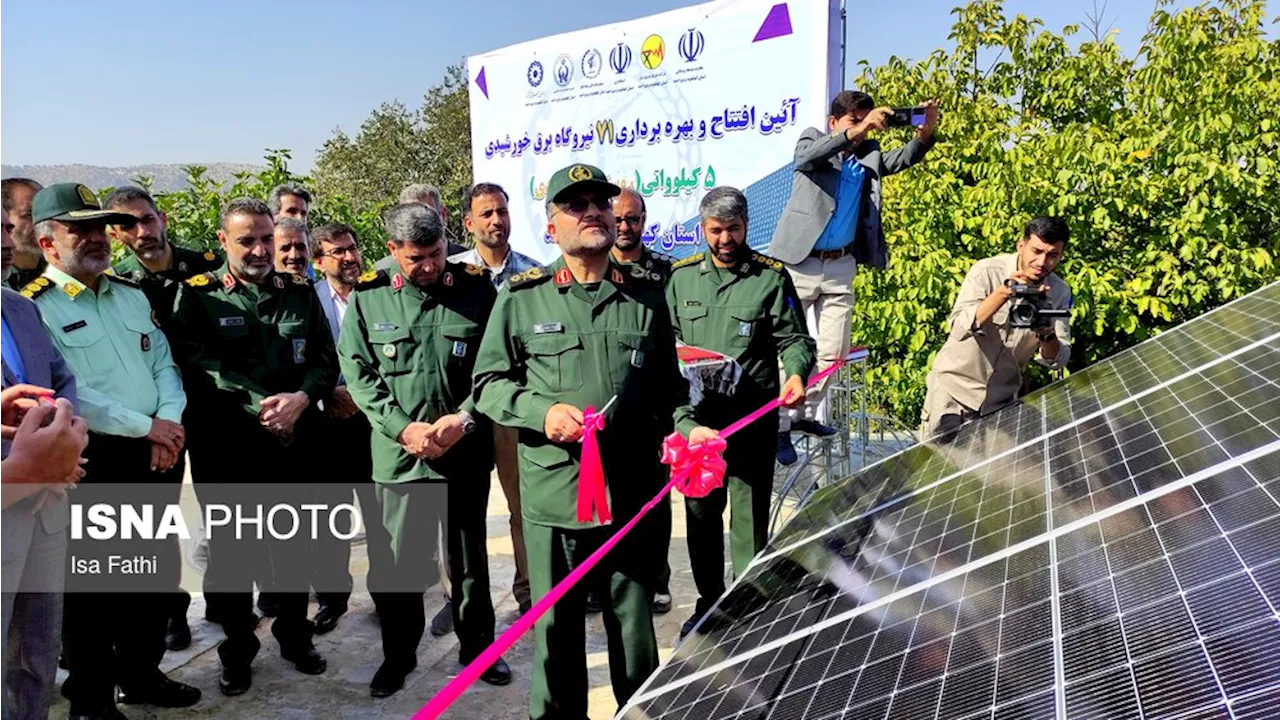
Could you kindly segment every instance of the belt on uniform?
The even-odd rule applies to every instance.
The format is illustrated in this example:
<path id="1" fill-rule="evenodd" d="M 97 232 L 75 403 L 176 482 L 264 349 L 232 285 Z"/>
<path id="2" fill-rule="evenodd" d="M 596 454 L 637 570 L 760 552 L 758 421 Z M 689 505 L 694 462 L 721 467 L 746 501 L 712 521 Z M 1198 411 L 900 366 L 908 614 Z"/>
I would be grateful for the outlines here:
<path id="1" fill-rule="evenodd" d="M 825 261 L 838 259 L 853 252 L 853 242 L 843 248 L 835 250 L 815 250 L 810 252 L 809 256 L 815 258 Z"/>

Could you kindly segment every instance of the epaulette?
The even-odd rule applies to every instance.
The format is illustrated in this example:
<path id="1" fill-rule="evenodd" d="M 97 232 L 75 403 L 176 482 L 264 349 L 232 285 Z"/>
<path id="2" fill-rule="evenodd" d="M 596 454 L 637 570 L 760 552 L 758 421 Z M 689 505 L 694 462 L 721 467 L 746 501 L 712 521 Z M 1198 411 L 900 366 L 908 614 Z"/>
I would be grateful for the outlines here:
<path id="1" fill-rule="evenodd" d="M 203 260 L 210 262 L 217 260 L 217 256 L 211 251 L 205 250 L 201 256 Z"/>
<path id="2" fill-rule="evenodd" d="M 633 278 L 658 283 L 662 283 L 663 277 L 660 273 L 650 270 L 636 263 L 630 265 L 629 275 Z"/>
<path id="3" fill-rule="evenodd" d="M 671 266 L 673 270 L 697 264 L 701 262 L 704 257 L 704 253 L 696 253 L 675 262 Z"/>
<path id="4" fill-rule="evenodd" d="M 211 288 L 219 286 L 215 281 L 218 279 L 211 273 L 201 273 L 191 277 L 184 281 L 188 286 L 196 288 Z"/>
<path id="5" fill-rule="evenodd" d="M 20 293 L 23 297 L 33 300 L 49 290 L 54 284 L 47 277 L 41 276 L 36 278 L 23 287 Z"/>
<path id="6" fill-rule="evenodd" d="M 780 272 L 784 271 L 784 266 L 782 262 L 774 258 L 759 253 L 753 252 L 751 258 L 754 262 L 761 266 Z"/>
<path id="7" fill-rule="evenodd" d="M 139 284 L 130 278 L 127 278 L 116 273 L 109 268 L 108 271 L 103 274 L 112 281 L 123 285 L 135 288 L 140 288 Z"/>
<path id="8" fill-rule="evenodd" d="M 308 278 L 304 276 L 292 275 L 293 285 L 304 286 L 310 287 L 312 285 L 312 281 Z"/>
<path id="9" fill-rule="evenodd" d="M 386 272 L 378 270 L 369 270 L 363 274 L 357 279 L 356 290 L 364 290 L 388 286 L 390 285 L 390 277 Z"/>
<path id="10" fill-rule="evenodd" d="M 508 288 L 513 290 L 519 287 L 535 284 L 550 277 L 541 267 L 535 267 L 510 277 L 507 282 Z"/>

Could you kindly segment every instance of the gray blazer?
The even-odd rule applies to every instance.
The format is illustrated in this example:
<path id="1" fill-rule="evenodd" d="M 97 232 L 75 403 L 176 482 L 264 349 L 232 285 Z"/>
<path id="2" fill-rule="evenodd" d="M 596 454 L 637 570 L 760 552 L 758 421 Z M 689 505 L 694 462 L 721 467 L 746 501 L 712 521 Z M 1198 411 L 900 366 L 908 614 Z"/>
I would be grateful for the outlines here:
<path id="1" fill-rule="evenodd" d="M 842 133 L 824 134 L 817 128 L 806 128 L 796 144 L 791 197 L 777 225 L 767 253 L 789 265 L 799 264 L 808 256 L 835 211 L 835 196 L 841 174 L 841 152 L 850 150 L 866 171 L 860 215 L 853 253 L 857 264 L 883 269 L 887 266 L 887 249 L 881 222 L 881 180 L 921 162 L 933 144 L 914 138 L 904 147 L 884 153 L 876 140 L 866 140 L 854 147 Z"/>
<path id="2" fill-rule="evenodd" d="M 35 303 L 10 289 L 3 287 L 0 309 L 21 355 L 27 383 L 54 390 L 57 397 L 65 398 L 76 404 L 76 382 L 74 376 L 48 334 Z M 2 536 L 5 591 L 10 590 L 10 569 L 15 565 L 20 568 L 35 529 L 36 519 L 31 513 L 34 496 L 16 503 L 3 511 Z M 51 534 L 60 533 L 69 525 L 69 503 L 65 500 L 43 510 L 38 517 L 44 531 Z M 3 388 L 18 384 L 18 377 L 6 363 L 1 363 L 3 375 Z M 2 457 L 8 457 L 11 441 L 2 440 Z"/>

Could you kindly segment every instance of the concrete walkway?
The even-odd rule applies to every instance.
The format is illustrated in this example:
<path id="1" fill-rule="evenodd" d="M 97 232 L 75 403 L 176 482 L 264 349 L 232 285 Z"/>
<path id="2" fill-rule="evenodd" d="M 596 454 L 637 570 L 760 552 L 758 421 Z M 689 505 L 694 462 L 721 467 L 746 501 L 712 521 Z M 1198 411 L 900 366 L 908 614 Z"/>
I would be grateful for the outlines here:
<path id="1" fill-rule="evenodd" d="M 253 664 L 253 687 L 241 697 L 225 698 L 218 690 L 219 663 L 215 647 L 222 638 L 220 626 L 204 622 L 204 600 L 196 593 L 189 614 L 194 643 L 185 651 L 167 653 L 161 668 L 173 679 L 201 688 L 204 698 L 192 708 L 168 710 L 141 705 L 118 706 L 129 718 L 282 718 L 289 719 L 409 717 L 460 671 L 455 635 L 438 638 L 426 634 L 418 651 L 418 669 L 407 678 L 405 688 L 390 698 L 373 700 L 367 687 L 381 661 L 380 629 L 363 581 L 368 568 L 362 544 L 353 548 L 352 570 L 357 582 L 350 609 L 333 632 L 315 638 L 316 647 L 328 660 L 328 672 L 319 676 L 305 676 L 279 658 L 277 644 L 270 634 L 270 620 L 264 620 L 256 630 L 263 646 Z M 478 682 L 458 700 L 445 717 L 472 720 L 516 720 L 526 718 L 533 644 L 528 633 L 505 657 L 516 675 L 509 687 L 494 687 Z M 517 606 L 510 590 L 514 567 L 506 503 L 495 474 L 490 492 L 488 545 L 493 592 L 499 634 L 517 619 Z M 674 646 L 681 625 L 693 611 L 695 597 L 685 541 L 683 502 L 678 497 L 673 501 L 674 535 L 670 551 L 674 605 L 672 612 L 655 618 L 661 658 L 666 659 Z M 588 617 L 587 646 L 590 686 L 590 719 L 599 720 L 612 717 L 617 708 L 609 684 L 606 637 L 599 613 Z M 442 594 L 438 586 L 429 590 L 425 599 L 428 619 L 442 606 Z M 65 720 L 69 706 L 55 690 L 56 703 L 50 718 Z M 183 583 L 188 589 L 199 590 L 199 579 L 193 572 Z M 184 494 L 184 502 L 193 502 L 189 483 Z M 65 671 L 59 671 L 59 684 L 66 678 Z"/>

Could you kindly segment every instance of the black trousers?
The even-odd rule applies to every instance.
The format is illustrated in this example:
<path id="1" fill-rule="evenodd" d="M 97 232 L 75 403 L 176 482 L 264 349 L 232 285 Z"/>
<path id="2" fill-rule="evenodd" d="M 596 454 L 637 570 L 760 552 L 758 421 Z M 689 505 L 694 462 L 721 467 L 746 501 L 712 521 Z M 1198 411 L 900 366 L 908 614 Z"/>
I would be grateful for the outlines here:
<path id="1" fill-rule="evenodd" d="M 314 502 L 332 507 L 341 503 L 351 503 L 354 495 L 359 500 L 370 561 L 389 552 L 389 536 L 381 524 L 372 475 L 372 459 L 370 441 L 371 427 L 362 412 L 342 419 L 325 417 L 320 435 L 323 445 L 315 456 L 324 458 L 324 464 L 314 476 Z M 321 606 L 343 610 L 347 608 L 353 585 L 350 569 L 351 543 L 326 533 L 312 543 L 314 562 L 311 583 Z"/>
<path id="2" fill-rule="evenodd" d="M 72 715 L 100 712 L 114 704 L 114 687 L 136 687 L 154 682 L 160 673 L 158 666 L 165 651 L 164 638 L 169 610 L 180 580 L 181 557 L 174 539 L 122 540 L 119 530 L 114 539 L 96 540 L 88 536 L 69 542 L 67 591 L 64 600 L 63 643 L 70 674 L 63 687 Z M 85 477 L 71 495 L 72 502 L 86 508 L 98 504 L 139 508 L 150 504 L 159 516 L 164 506 L 178 503 L 184 471 L 183 461 L 164 473 L 150 471 L 151 443 L 143 438 L 127 438 L 92 433 L 83 456 L 88 460 Z M 112 557 L 125 559 L 143 558 L 155 564 L 131 563 L 136 572 L 122 573 L 120 564 L 112 564 Z M 91 560 L 99 561 L 100 574 L 85 574 L 83 564 Z"/>
<path id="3" fill-rule="evenodd" d="M 265 519 L 270 507 L 282 504 L 298 507 L 313 500 L 314 491 L 308 483 L 299 481 L 299 468 L 307 467 L 307 445 L 296 440 L 286 446 L 260 428 L 239 427 L 192 429 L 192 474 L 197 496 L 207 516 L 209 505 L 223 505 L 251 515 L 260 505 L 264 519 L 261 537 L 253 525 L 242 525 L 238 534 L 234 525 L 205 528 L 209 538 L 209 562 L 202 582 L 209 613 L 221 621 L 226 638 L 217 651 L 225 666 L 249 665 L 261 647 L 254 631 L 253 582 L 269 573 L 280 608 L 271 629 L 284 655 L 310 646 L 313 628 L 307 618 L 308 591 L 312 570 L 310 526 L 287 539 L 276 539 L 267 529 Z M 234 454 L 230 453 L 231 444 L 218 441 L 236 438 Z M 299 423 L 299 437 L 308 428 Z"/>

